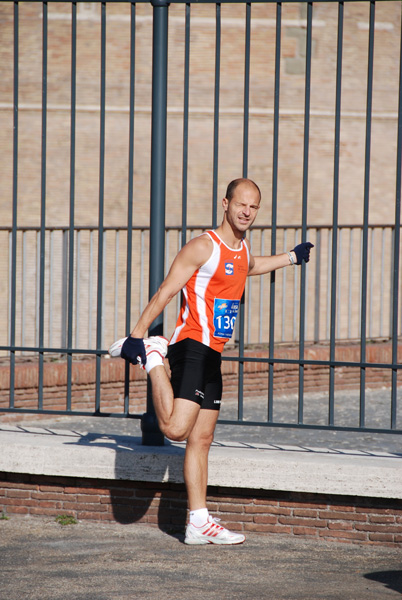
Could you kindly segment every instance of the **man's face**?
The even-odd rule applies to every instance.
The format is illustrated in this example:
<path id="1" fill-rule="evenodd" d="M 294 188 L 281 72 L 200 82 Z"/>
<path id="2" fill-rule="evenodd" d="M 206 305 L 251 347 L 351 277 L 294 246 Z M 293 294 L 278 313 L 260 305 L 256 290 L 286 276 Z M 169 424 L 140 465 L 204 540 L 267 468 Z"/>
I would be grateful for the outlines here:
<path id="1" fill-rule="evenodd" d="M 260 196 L 258 191 L 253 185 L 241 183 L 237 187 L 233 196 L 229 202 L 225 197 L 223 201 L 223 206 L 226 213 L 226 218 L 229 224 L 240 232 L 244 232 L 248 230 L 255 220 L 260 204 Z"/>

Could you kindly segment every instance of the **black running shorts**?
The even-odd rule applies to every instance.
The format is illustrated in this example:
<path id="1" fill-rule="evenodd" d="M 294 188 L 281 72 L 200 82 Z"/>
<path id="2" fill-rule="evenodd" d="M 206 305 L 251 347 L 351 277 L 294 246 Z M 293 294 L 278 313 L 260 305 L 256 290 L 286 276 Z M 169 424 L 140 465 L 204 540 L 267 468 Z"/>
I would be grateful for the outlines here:
<path id="1" fill-rule="evenodd" d="M 220 353 L 197 341 L 188 338 L 169 346 L 167 355 L 171 371 L 171 382 L 175 398 L 183 398 L 197 403 L 204 409 L 220 410 L 222 391 L 221 358 Z"/>

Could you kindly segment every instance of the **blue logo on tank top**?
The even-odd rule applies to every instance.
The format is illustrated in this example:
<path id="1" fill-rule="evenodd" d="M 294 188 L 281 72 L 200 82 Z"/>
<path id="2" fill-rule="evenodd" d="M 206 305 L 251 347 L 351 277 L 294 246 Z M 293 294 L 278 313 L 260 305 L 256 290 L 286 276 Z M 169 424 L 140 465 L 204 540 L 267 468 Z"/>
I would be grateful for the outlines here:
<path id="1" fill-rule="evenodd" d="M 233 262 L 226 262 L 225 265 L 225 274 L 228 275 L 233 275 L 234 273 L 234 267 Z"/>

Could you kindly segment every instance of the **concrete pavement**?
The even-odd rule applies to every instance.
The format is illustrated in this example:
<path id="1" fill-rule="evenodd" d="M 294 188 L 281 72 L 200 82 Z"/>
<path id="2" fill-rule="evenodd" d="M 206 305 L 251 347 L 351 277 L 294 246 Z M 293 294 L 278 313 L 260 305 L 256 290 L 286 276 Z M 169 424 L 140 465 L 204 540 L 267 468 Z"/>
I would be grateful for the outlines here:
<path id="1" fill-rule="evenodd" d="M 231 547 L 207 546 L 189 547 L 182 544 L 182 536 L 171 535 L 149 525 L 81 522 L 75 525 L 61 526 L 53 520 L 13 517 L 8 521 L 0 520 L 0 598 L 6 600 L 128 600 L 136 599 L 163 600 L 311 600 L 383 600 L 400 598 L 402 591 L 402 562 L 400 551 L 382 546 L 364 546 L 307 540 L 289 536 L 249 534 L 244 545 Z"/>

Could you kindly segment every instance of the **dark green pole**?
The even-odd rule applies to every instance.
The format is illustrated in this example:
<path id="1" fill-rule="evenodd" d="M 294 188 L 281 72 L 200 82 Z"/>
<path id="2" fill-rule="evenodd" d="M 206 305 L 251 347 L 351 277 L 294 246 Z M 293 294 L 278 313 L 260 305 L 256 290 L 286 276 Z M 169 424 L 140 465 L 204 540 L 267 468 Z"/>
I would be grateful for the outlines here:
<path id="1" fill-rule="evenodd" d="M 165 209 L 166 175 L 166 140 L 167 118 L 167 69 L 168 47 L 168 11 L 169 3 L 163 0 L 152 0 L 153 12 L 153 55 L 152 88 L 152 123 L 151 146 L 151 190 L 150 213 L 150 254 L 149 277 L 149 297 L 151 298 L 156 292 L 164 278 Z M 151 384 L 148 377 L 147 398 L 147 410 L 141 419 L 142 445 L 164 445 L 164 436 L 159 430 L 153 405 Z M 149 335 L 163 335 L 163 315 L 161 314 L 150 326 Z"/>

